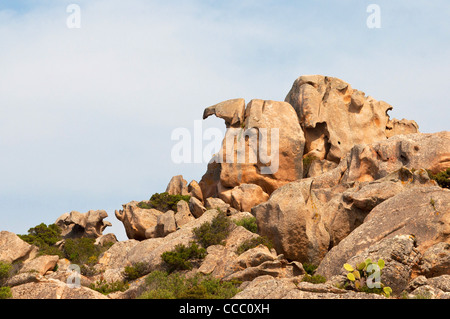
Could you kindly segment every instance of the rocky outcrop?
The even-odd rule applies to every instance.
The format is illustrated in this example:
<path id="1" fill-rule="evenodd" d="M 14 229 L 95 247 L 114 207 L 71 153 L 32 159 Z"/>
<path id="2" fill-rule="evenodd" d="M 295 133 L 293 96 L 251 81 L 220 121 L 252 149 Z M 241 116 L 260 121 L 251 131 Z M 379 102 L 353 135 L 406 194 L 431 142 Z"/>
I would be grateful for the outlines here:
<path id="1" fill-rule="evenodd" d="M 123 223 L 128 238 L 133 239 L 142 240 L 146 239 L 146 230 L 156 226 L 157 225 L 158 217 L 163 214 L 163 213 L 155 209 L 145 209 L 138 207 L 139 202 L 135 201 L 130 202 L 130 203 L 122 205 L 123 209 L 118 211 L 118 210 L 115 211 L 115 215 L 117 219 Z"/>
<path id="2" fill-rule="evenodd" d="M 188 195 L 189 193 L 188 189 L 187 182 L 188 181 L 184 180 L 182 175 L 179 175 L 172 177 L 166 189 L 166 193 L 170 195 Z"/>
<path id="3" fill-rule="evenodd" d="M 225 101 L 209 107 L 204 110 L 203 119 L 205 119 L 214 114 L 216 117 L 224 119 L 227 127 L 239 125 L 244 122 L 245 104 L 245 99 L 234 99 L 232 100 Z"/>
<path id="4" fill-rule="evenodd" d="M 354 89 L 347 83 L 337 78 L 318 75 L 306 75 L 298 78 L 294 83 L 285 100 L 292 105 L 297 113 L 299 121 L 305 133 L 306 144 L 304 153 L 322 159 L 326 159 L 338 163 L 350 150 L 356 144 L 368 144 L 385 139 L 399 133 L 418 133 L 418 125 L 412 121 L 391 121 L 387 113 L 393 107 L 385 102 L 376 100 L 370 96 L 366 97 L 364 92 Z"/>
<path id="5" fill-rule="evenodd" d="M 240 127 L 229 127 L 226 132 L 221 151 L 212 158 L 207 171 L 200 182 L 204 198 L 213 197 L 219 197 L 221 193 L 226 192 L 242 184 L 255 184 L 260 186 L 268 195 L 282 185 L 302 177 L 302 159 L 304 144 L 304 137 L 295 113 L 290 104 L 284 102 L 255 100 L 249 102 L 245 110 L 245 118 Z"/>
<path id="6" fill-rule="evenodd" d="M 399 235 L 414 236 L 418 251 L 423 254 L 427 249 L 440 242 L 450 242 L 450 191 L 434 186 L 429 187 L 414 187 L 398 194 L 378 205 L 368 214 L 363 223 L 342 240 L 339 244 L 331 249 L 319 265 L 318 272 L 328 278 L 340 273 L 342 265 L 350 258 L 371 247 L 385 238 L 389 238 Z"/>
<path id="7" fill-rule="evenodd" d="M 110 222 L 103 220 L 109 216 L 105 210 L 99 210 L 95 211 L 91 210 L 86 213 L 81 213 L 74 211 L 61 215 L 55 222 L 56 225 L 59 226 L 62 232 L 61 235 L 65 238 L 96 238 L 101 237 L 103 232 L 105 228 L 112 225 Z"/>
<path id="8" fill-rule="evenodd" d="M 15 234 L 11 232 L 5 231 L 0 231 L 0 261 L 8 263 L 13 263 L 17 261 L 23 261 L 36 256 L 38 249 L 34 246 L 27 243 L 21 239 Z"/>

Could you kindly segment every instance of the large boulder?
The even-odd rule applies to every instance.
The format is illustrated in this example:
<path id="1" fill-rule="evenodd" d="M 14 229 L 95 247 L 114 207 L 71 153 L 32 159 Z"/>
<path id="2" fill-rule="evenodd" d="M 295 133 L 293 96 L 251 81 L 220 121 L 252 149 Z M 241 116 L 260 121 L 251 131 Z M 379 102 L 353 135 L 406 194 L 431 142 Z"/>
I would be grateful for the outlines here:
<path id="1" fill-rule="evenodd" d="M 346 261 L 379 242 L 385 238 L 391 238 L 399 235 L 414 236 L 418 250 L 422 255 L 429 248 L 440 242 L 450 242 L 450 191 L 436 186 L 416 186 L 408 189 L 388 199 L 377 206 L 367 215 L 363 223 L 331 249 L 319 265 L 317 272 L 329 278 L 340 273 L 342 266 Z"/>
<path id="2" fill-rule="evenodd" d="M 387 112 L 392 109 L 392 106 L 382 101 L 377 101 L 370 96 L 366 97 L 364 92 L 353 89 L 349 84 L 337 78 L 319 75 L 306 75 L 298 78 L 294 83 L 290 91 L 286 97 L 285 101 L 291 104 L 297 113 L 299 121 L 304 131 L 306 140 L 305 154 L 312 155 L 320 159 L 325 159 L 338 163 L 350 150 L 355 144 L 367 144 L 387 139 L 387 135 L 391 136 L 395 133 L 409 132 L 414 133 L 418 132 L 418 127 L 416 123 L 407 125 L 407 129 L 401 130 L 398 121 L 391 122 Z M 385 133 L 388 128 L 390 133 Z"/>
<path id="3" fill-rule="evenodd" d="M 166 189 L 166 193 L 170 195 L 189 195 L 188 187 L 187 185 L 187 181 L 183 179 L 183 175 L 178 175 L 173 177 L 172 177 Z"/>
<path id="4" fill-rule="evenodd" d="M 10 263 L 17 261 L 23 261 L 36 256 L 38 249 L 34 246 L 27 243 L 21 239 L 15 234 L 11 232 L 5 231 L 0 231 L 0 261 Z"/>
<path id="5" fill-rule="evenodd" d="M 86 213 L 82 213 L 75 211 L 61 215 L 55 222 L 56 225 L 60 227 L 62 231 L 61 234 L 64 238 L 96 238 L 101 237 L 103 232 L 105 228 L 112 225 L 110 222 L 103 220 L 109 216 L 106 211 L 102 210 L 91 210 Z"/>
<path id="6" fill-rule="evenodd" d="M 239 125 L 244 121 L 245 105 L 245 99 L 231 99 L 233 100 L 228 100 L 214 105 L 209 107 L 204 110 L 203 119 L 205 119 L 214 114 L 216 117 L 224 119 L 227 127 Z"/>
<path id="7" fill-rule="evenodd" d="M 245 118 L 239 127 L 229 127 L 226 132 L 221 151 L 213 157 L 207 171 L 200 182 L 204 198 L 213 197 L 219 197 L 219 194 L 242 184 L 255 184 L 260 186 L 266 194 L 271 194 L 277 188 L 287 183 L 302 178 L 302 158 L 304 146 L 304 137 L 295 112 L 290 104 L 283 102 L 259 100 L 255 99 L 249 102 L 245 110 Z"/>
<path id="8" fill-rule="evenodd" d="M 312 179 L 304 179 L 282 186 L 273 193 L 268 201 L 252 208 L 251 212 L 256 218 L 258 229 L 260 234 L 267 237 L 272 241 L 277 252 L 285 255 L 287 259 L 316 264 L 323 258 L 328 251 L 330 240 L 330 236 L 325 227 L 318 207 L 319 201 L 311 190 Z"/>
<path id="9" fill-rule="evenodd" d="M 138 206 L 139 202 L 135 201 L 130 202 L 130 203 L 122 205 L 123 209 L 118 211 L 116 209 L 115 214 L 116 218 L 122 222 L 125 228 L 126 233 L 129 239 L 143 240 L 147 238 L 146 235 L 146 230 L 153 227 L 157 226 L 158 217 L 163 214 L 163 213 L 155 209 L 143 209 Z"/>
<path id="10" fill-rule="evenodd" d="M 364 145 L 357 145 L 353 147 L 345 160 L 347 168 L 345 173 L 342 177 L 342 182 L 361 181 L 369 181 L 378 179 L 387 175 L 392 172 L 404 167 L 411 169 L 427 169 L 435 173 L 442 171 L 450 166 L 450 132 L 444 131 L 439 133 L 427 134 L 424 133 L 394 136 L 386 140 Z"/>

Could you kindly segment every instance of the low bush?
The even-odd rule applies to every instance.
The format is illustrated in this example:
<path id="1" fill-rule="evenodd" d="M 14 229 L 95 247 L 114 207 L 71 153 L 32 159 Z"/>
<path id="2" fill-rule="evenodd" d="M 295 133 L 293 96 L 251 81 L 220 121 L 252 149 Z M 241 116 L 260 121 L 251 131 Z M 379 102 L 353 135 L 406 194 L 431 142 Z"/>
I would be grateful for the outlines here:
<path id="1" fill-rule="evenodd" d="M 240 282 L 224 282 L 209 276 L 198 274 L 193 277 L 189 278 L 180 273 L 170 273 L 159 271 L 155 271 L 147 276 L 146 280 L 147 290 L 138 298 L 143 299 L 229 299 L 239 292 L 238 285 L 239 287 Z"/>
<path id="2" fill-rule="evenodd" d="M 231 222 L 224 213 L 220 212 L 211 222 L 207 222 L 203 224 L 199 227 L 194 229 L 193 232 L 198 242 L 205 248 L 214 245 L 223 245 L 231 230 Z"/>
<path id="3" fill-rule="evenodd" d="M 302 265 L 306 273 L 310 275 L 314 275 L 315 272 L 318 267 L 317 265 L 307 263 L 303 263 Z"/>
<path id="4" fill-rule="evenodd" d="M 238 247 L 237 252 L 239 255 L 250 249 L 254 248 L 262 244 L 270 249 L 274 248 L 272 243 L 267 237 L 263 236 L 258 236 L 258 237 L 250 239 L 245 241 Z"/>
<path id="5" fill-rule="evenodd" d="M 239 220 L 236 220 L 235 223 L 238 226 L 242 226 L 248 230 L 254 233 L 257 233 L 258 228 L 256 222 L 256 218 L 254 217 L 246 217 L 248 218 L 243 218 Z"/>
<path id="6" fill-rule="evenodd" d="M 436 174 L 434 174 L 430 171 L 429 170 L 427 171 L 430 178 L 430 179 L 435 180 L 440 187 L 450 189 L 450 168 L 447 168 L 447 169 L 443 171 Z"/>
<path id="7" fill-rule="evenodd" d="M 45 223 L 41 223 L 41 224 L 29 229 L 28 234 L 24 235 L 17 235 L 24 241 L 39 248 L 39 255 L 57 255 L 60 257 L 64 257 L 62 252 L 58 248 L 54 246 L 56 243 L 62 239 L 61 234 L 61 230 L 58 226 L 54 224 L 46 225 Z"/>
<path id="8" fill-rule="evenodd" d="M 181 244 L 176 246 L 173 251 L 164 252 L 161 256 L 162 259 L 168 267 L 170 273 L 177 270 L 188 270 L 192 269 L 192 261 L 203 259 L 206 257 L 206 249 L 199 247 L 197 243 L 191 242 L 189 248 Z"/>
<path id="9" fill-rule="evenodd" d="M 326 278 L 320 275 L 315 275 L 305 274 L 302 279 L 303 282 L 307 282 L 315 284 L 325 283 L 327 280 Z"/>
<path id="10" fill-rule="evenodd" d="M 12 295 L 10 287 L 0 287 L 0 300 L 3 299 L 7 299 L 12 298 Z"/>
<path id="11" fill-rule="evenodd" d="M 129 281 L 135 280 L 148 274 L 147 264 L 143 262 L 138 262 L 130 266 L 126 266 L 124 270 L 123 274 L 126 280 Z"/>
<path id="12" fill-rule="evenodd" d="M 100 280 L 88 286 L 90 289 L 95 290 L 105 295 L 107 295 L 114 292 L 121 291 L 121 292 L 126 291 L 129 287 L 129 286 L 128 282 L 124 281 L 118 281 L 110 283 L 105 281 L 106 280 Z"/>
<path id="13" fill-rule="evenodd" d="M 171 195 L 165 192 L 166 193 L 157 193 L 153 194 L 148 202 L 140 202 L 137 206 L 143 209 L 155 209 L 164 212 L 171 210 L 177 213 L 177 203 L 182 200 L 189 202 L 191 196 L 187 195 Z"/>

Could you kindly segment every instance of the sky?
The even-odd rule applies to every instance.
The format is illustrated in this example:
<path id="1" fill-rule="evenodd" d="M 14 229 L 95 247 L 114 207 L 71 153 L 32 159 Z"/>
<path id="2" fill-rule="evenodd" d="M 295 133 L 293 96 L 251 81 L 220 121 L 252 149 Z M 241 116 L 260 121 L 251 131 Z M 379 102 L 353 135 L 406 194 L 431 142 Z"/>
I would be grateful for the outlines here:
<path id="1" fill-rule="evenodd" d="M 199 181 L 206 170 L 207 162 L 176 164 L 171 157 L 171 150 L 176 143 L 170 136 L 176 128 L 185 128 L 193 132 L 206 107 L 232 98 L 284 100 L 296 78 L 302 75 L 317 74 L 337 77 L 378 100 L 386 101 L 394 107 L 391 118 L 416 120 L 422 132 L 429 133 L 448 130 L 449 108 L 448 100 L 450 65 L 450 3 L 446 0 L 427 1 L 351 0 L 334 1 L 236 0 L 219 1 L 205 0 L 162 1 L 142 0 L 41 0 L 0 0 L 0 229 L 22 234 L 39 223 L 52 224 L 62 214 L 72 211 L 107 210 L 111 224 L 103 233 L 113 232 L 121 240 L 127 239 L 121 222 L 115 218 L 114 212 L 130 201 L 148 199 L 154 193 L 164 191 L 172 176 L 182 174 L 187 181 Z M 368 28 L 367 21 L 374 12 L 366 10 L 371 3 L 379 7 L 380 28 Z M 226 131 L 222 120 L 211 117 L 202 123 L 203 129 L 216 128 Z M 79 28 L 67 23 L 75 12 L 67 9 L 72 3 L 79 7 Z"/>

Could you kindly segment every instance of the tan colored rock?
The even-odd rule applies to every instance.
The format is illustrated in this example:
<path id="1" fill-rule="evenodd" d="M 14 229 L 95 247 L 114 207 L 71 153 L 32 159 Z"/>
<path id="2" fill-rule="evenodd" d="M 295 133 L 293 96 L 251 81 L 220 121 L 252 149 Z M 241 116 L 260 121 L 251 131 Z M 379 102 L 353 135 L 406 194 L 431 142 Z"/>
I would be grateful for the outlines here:
<path id="1" fill-rule="evenodd" d="M 169 183 L 166 189 L 166 192 L 170 195 L 189 195 L 187 184 L 187 181 L 183 179 L 183 175 L 173 176 Z"/>
<path id="2" fill-rule="evenodd" d="M 439 276 L 446 275 L 450 277 L 450 243 L 446 242 L 440 242 L 427 249 L 424 253 L 421 261 L 418 267 L 418 272 L 423 275 L 427 277 L 435 277 Z"/>
<path id="3" fill-rule="evenodd" d="M 52 270 L 54 269 L 57 264 L 59 257 L 58 256 L 50 255 L 43 255 L 25 262 L 20 270 L 21 273 L 31 272 L 35 272 L 41 275 L 44 275 L 47 271 Z"/>
<path id="4" fill-rule="evenodd" d="M 189 183 L 188 188 L 188 192 L 191 197 L 195 197 L 196 198 L 202 202 L 204 200 L 201 188 L 197 181 L 193 180 Z"/>
<path id="5" fill-rule="evenodd" d="M 325 159 L 338 163 L 356 144 L 369 144 L 377 141 L 381 141 L 395 134 L 410 132 L 414 133 L 418 132 L 417 124 L 413 122 L 390 120 L 387 111 L 392 110 L 392 106 L 382 101 L 378 101 L 369 96 L 365 97 L 365 93 L 354 89 L 347 83 L 337 78 L 318 75 L 306 75 L 298 78 L 294 83 L 285 100 L 292 105 L 297 113 L 300 123 L 304 131 L 306 140 L 305 154 L 316 156 L 320 159 Z"/>
<path id="6" fill-rule="evenodd" d="M 206 210 L 207 210 L 203 205 L 200 200 L 194 197 L 191 197 L 189 203 L 189 208 L 192 214 L 195 218 L 197 218 L 201 217 Z"/>
<path id="7" fill-rule="evenodd" d="M 386 136 L 389 138 L 396 135 L 404 135 L 416 133 L 419 133 L 419 127 L 418 125 L 415 121 L 411 120 L 401 119 L 403 120 L 392 119 L 394 120 L 389 120 L 386 127 Z"/>
<path id="8" fill-rule="evenodd" d="M 205 119 L 214 114 L 216 117 L 224 119 L 227 127 L 239 125 L 244 122 L 245 103 L 245 99 L 233 99 L 231 100 L 225 101 L 209 107 L 204 110 L 203 119 Z"/>
<path id="9" fill-rule="evenodd" d="M 113 234 L 112 233 L 108 233 L 108 234 L 103 235 L 95 240 L 95 245 L 104 246 L 108 244 L 114 244 L 118 242 L 118 241 L 117 237 Z"/>
<path id="10" fill-rule="evenodd" d="M 239 211 L 244 212 L 250 212 L 251 208 L 259 204 L 268 200 L 269 199 L 269 195 L 263 191 L 261 187 L 257 185 L 253 184 L 242 184 L 237 186 L 231 190 L 231 203 L 232 207 L 233 207 Z"/>
<path id="11" fill-rule="evenodd" d="M 16 261 L 23 261 L 29 258 L 33 258 L 37 253 L 38 248 L 27 243 L 21 239 L 15 234 L 11 232 L 5 231 L 0 231 L 0 261 L 8 263 L 12 263 Z"/>
<path id="12" fill-rule="evenodd" d="M 208 170 L 200 182 L 204 198 L 213 197 L 218 197 L 221 192 L 226 191 L 242 184 L 255 184 L 260 186 L 268 195 L 282 185 L 302 177 L 302 159 L 304 144 L 304 137 L 296 116 L 295 112 L 289 104 L 284 102 L 258 100 L 254 98 L 247 106 L 245 112 L 245 121 L 241 127 L 229 127 L 226 132 L 221 151 L 213 157 L 212 162 L 208 166 Z"/>
<path id="13" fill-rule="evenodd" d="M 189 204 L 186 201 L 182 200 L 177 203 L 177 211 L 174 216 L 175 217 L 176 227 L 179 228 L 186 224 L 195 219 L 190 210 Z"/>
<path id="14" fill-rule="evenodd" d="M 340 273 L 342 266 L 347 260 L 385 238 L 391 238 L 398 235 L 414 235 L 418 251 L 422 254 L 429 248 L 440 242 L 450 242 L 450 191 L 436 186 L 416 186 L 408 189 L 386 200 L 374 208 L 367 216 L 362 224 L 354 230 L 327 253 L 316 272 L 329 278 Z"/>
<path id="15" fill-rule="evenodd" d="M 129 239 L 143 240 L 146 239 L 145 234 L 146 230 L 152 227 L 156 226 L 158 217 L 164 213 L 154 209 L 143 209 L 137 206 L 139 202 L 133 201 L 129 203 L 122 205 L 123 209 L 119 211 L 115 211 L 116 218 L 122 222 L 125 228 L 126 233 Z"/>
<path id="16" fill-rule="evenodd" d="M 314 160 L 316 161 L 312 161 L 311 165 L 309 167 L 307 172 L 306 177 L 314 177 L 322 175 L 324 173 L 336 168 L 338 165 L 334 162 L 333 162 L 326 160 Z"/>
<path id="17" fill-rule="evenodd" d="M 428 134 L 423 133 L 393 136 L 387 140 L 365 145 L 356 145 L 348 155 L 345 161 L 347 167 L 345 173 L 342 177 L 342 182 L 361 181 L 372 181 L 383 177 L 403 167 L 410 169 L 430 169 L 434 174 L 450 167 L 450 132 L 443 131 L 438 133 Z"/>
<path id="18" fill-rule="evenodd" d="M 320 203 L 311 190 L 312 179 L 307 179 L 290 183 L 281 187 L 274 192 L 268 201 L 253 208 L 251 212 L 256 218 L 259 233 L 263 236 L 267 237 L 272 241 L 277 252 L 285 255 L 287 259 L 315 264 L 318 264 L 328 251 L 330 243 L 330 236 L 327 231 L 323 222 L 321 212 L 316 206 Z"/>
<path id="19" fill-rule="evenodd" d="M 10 288 L 14 299 L 108 299 L 108 297 L 98 292 L 82 286 L 78 288 L 71 288 L 63 282 L 53 279 L 37 282 L 32 282 Z"/>
<path id="20" fill-rule="evenodd" d="M 56 225 L 60 227 L 62 231 L 61 235 L 65 238 L 97 238 L 101 236 L 105 228 L 112 225 L 110 222 L 103 220 L 108 217 L 107 211 L 101 210 L 91 210 L 86 213 L 82 213 L 75 211 L 61 215 L 55 222 Z"/>

